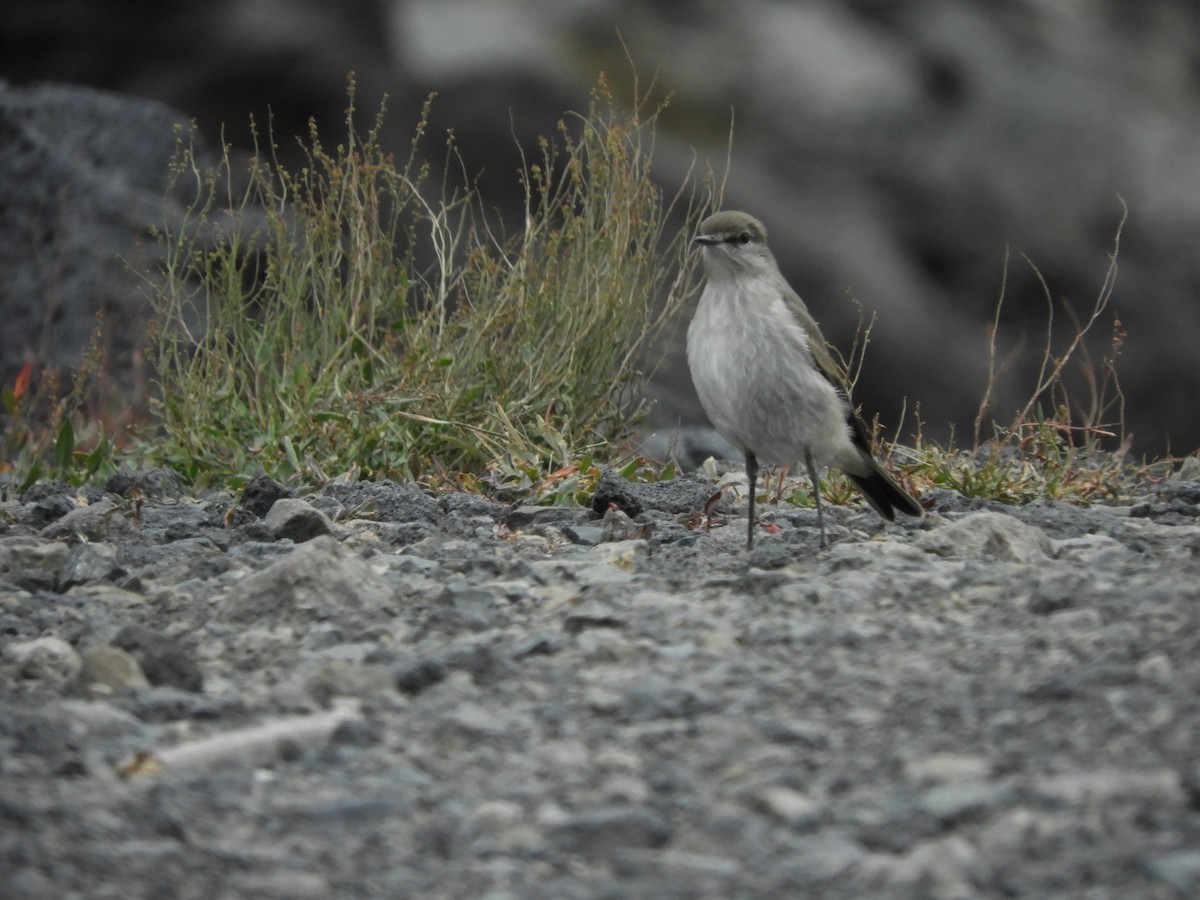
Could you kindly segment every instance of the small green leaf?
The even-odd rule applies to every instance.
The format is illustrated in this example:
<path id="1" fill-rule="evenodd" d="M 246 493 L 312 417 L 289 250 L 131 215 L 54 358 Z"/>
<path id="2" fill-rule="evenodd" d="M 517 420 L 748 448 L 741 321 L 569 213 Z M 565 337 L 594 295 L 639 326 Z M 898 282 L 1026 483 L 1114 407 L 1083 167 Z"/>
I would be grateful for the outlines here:
<path id="1" fill-rule="evenodd" d="M 299 472 L 301 467 L 296 450 L 289 436 L 284 436 L 282 440 L 283 449 L 293 472 Z"/>
<path id="2" fill-rule="evenodd" d="M 111 447 L 107 437 L 102 437 L 95 448 L 88 455 L 86 459 L 86 475 L 89 477 L 95 474 L 109 457 L 111 453 Z"/>
<path id="3" fill-rule="evenodd" d="M 67 418 L 60 429 L 56 441 L 54 452 L 54 463 L 60 470 L 69 468 L 74 453 L 74 436 L 73 427 Z"/>
<path id="4" fill-rule="evenodd" d="M 20 488 L 21 493 L 33 486 L 38 480 L 42 473 L 42 464 L 39 460 L 31 466 Z"/>
<path id="5" fill-rule="evenodd" d="M 317 422 L 325 422 L 332 421 L 346 424 L 350 424 L 352 420 L 350 416 L 330 410 L 326 410 L 318 412 L 313 415 L 313 420 Z"/>

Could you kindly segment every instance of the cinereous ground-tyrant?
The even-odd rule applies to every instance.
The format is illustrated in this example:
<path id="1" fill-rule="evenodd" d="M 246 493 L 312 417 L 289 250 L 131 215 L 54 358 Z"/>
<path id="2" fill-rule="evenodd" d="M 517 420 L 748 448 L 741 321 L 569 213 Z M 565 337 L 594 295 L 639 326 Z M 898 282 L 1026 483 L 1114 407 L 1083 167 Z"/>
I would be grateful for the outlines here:
<path id="1" fill-rule="evenodd" d="M 700 244 L 706 282 L 686 338 L 689 367 L 699 398 L 715 429 L 743 453 L 750 487 L 748 549 L 754 544 L 756 482 L 760 464 L 805 464 L 812 483 L 822 547 L 827 545 L 818 478 L 820 469 L 832 465 L 844 471 L 875 510 L 888 521 L 894 521 L 896 511 L 919 518 L 923 510 L 873 458 L 864 425 L 851 404 L 849 377 L 834 357 L 806 305 L 785 280 L 767 243 L 766 227 L 751 215 L 738 211 L 722 211 L 705 218 L 694 241 Z"/>

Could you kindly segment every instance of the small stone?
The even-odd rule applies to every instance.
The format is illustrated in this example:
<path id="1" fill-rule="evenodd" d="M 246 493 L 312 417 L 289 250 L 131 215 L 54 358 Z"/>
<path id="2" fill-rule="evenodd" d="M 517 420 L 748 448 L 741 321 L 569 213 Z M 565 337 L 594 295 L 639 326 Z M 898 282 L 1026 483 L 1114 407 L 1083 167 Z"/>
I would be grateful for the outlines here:
<path id="1" fill-rule="evenodd" d="M 826 749 L 830 744 L 829 728 L 807 719 L 771 717 L 757 719 L 755 724 L 766 738 L 777 743 L 792 744 L 815 750 Z"/>
<path id="2" fill-rule="evenodd" d="M 240 715 L 246 711 L 243 699 L 237 696 L 200 694 L 169 687 L 153 687 L 122 699 L 122 707 L 138 717 L 143 722 L 161 723 L 185 720 L 211 720 Z"/>
<path id="3" fill-rule="evenodd" d="M 382 742 L 382 736 L 378 728 L 373 724 L 364 719 L 355 719 L 345 720 L 337 726 L 330 737 L 331 744 L 343 746 L 365 748 L 375 746 Z"/>
<path id="4" fill-rule="evenodd" d="M 639 563 L 647 559 L 647 545 L 643 539 L 604 542 L 590 550 L 588 556 L 603 567 L 613 567 L 621 573 L 614 579 L 614 573 L 610 571 L 595 571 L 589 568 L 578 571 L 577 578 L 584 583 L 623 583 L 637 570 Z"/>
<path id="5" fill-rule="evenodd" d="M 569 644 L 568 639 L 559 633 L 536 632 L 522 637 L 513 644 L 510 657 L 515 661 L 522 660 L 532 656 L 545 656 L 557 654 L 565 649 Z"/>
<path id="6" fill-rule="evenodd" d="M 35 591 L 41 589 L 56 590 L 59 575 L 71 554 L 71 548 L 66 542 L 42 540 L 34 537 L 19 536 L 10 538 L 0 538 L 0 576 L 27 589 Z"/>
<path id="7" fill-rule="evenodd" d="M 41 535 L 49 539 L 63 539 L 70 541 L 107 542 L 112 536 L 109 530 L 119 530 L 122 526 L 120 512 L 115 502 L 109 497 L 94 504 L 77 505 L 66 514 L 43 529 Z"/>
<path id="8" fill-rule="evenodd" d="M 694 686 L 659 677 L 651 676 L 642 679 L 626 694 L 618 714 L 621 721 L 634 722 L 646 722 L 660 719 L 691 718 L 720 705 L 716 699 Z"/>
<path id="9" fill-rule="evenodd" d="M 643 508 L 636 486 L 622 478 L 619 472 L 613 469 L 605 469 L 598 480 L 595 492 L 590 503 L 591 509 L 596 516 L 602 516 L 611 508 L 619 509 L 629 517 L 637 516 L 642 512 Z"/>
<path id="10" fill-rule="evenodd" d="M 986 511 L 974 513 L 952 523 L 922 534 L 915 542 L 917 546 L 929 553 L 950 558 L 985 558 L 1003 561 L 1037 564 L 1052 557 L 1053 547 L 1050 539 L 1044 531 L 1003 513 Z"/>
<path id="11" fill-rule="evenodd" d="M 1184 850 L 1147 860 L 1145 864 L 1147 870 L 1157 878 L 1180 892 L 1180 896 L 1196 896 L 1200 891 L 1200 851 L 1190 850 Z"/>
<path id="12" fill-rule="evenodd" d="M 63 591 L 74 585 L 95 581 L 113 580 L 120 577 L 125 571 L 118 565 L 116 548 L 110 544 L 102 543 L 83 543 L 73 547 L 58 575 L 58 590 Z"/>
<path id="13" fill-rule="evenodd" d="M 1062 609 L 1047 616 L 1046 626 L 1072 632 L 1079 632 L 1096 631 L 1104 627 L 1104 621 L 1102 616 L 1096 609 L 1089 607 Z"/>
<path id="14" fill-rule="evenodd" d="M 504 800 L 489 800 L 480 803 L 465 817 L 460 827 L 461 835 L 468 840 L 474 840 L 484 835 L 500 833 L 523 820 L 524 814 L 521 806 L 515 802 Z"/>
<path id="15" fill-rule="evenodd" d="M 1187 482 L 1200 483 L 1200 455 L 1192 455 L 1183 459 L 1178 471 L 1171 474 L 1171 479 L 1183 482 Z"/>
<path id="16" fill-rule="evenodd" d="M 149 683 L 137 662 L 131 655 L 115 647 L 105 645 L 86 649 L 80 655 L 82 666 L 78 678 L 82 690 L 88 694 L 100 697 L 116 695 L 149 688 Z"/>
<path id="17" fill-rule="evenodd" d="M 294 496 L 294 492 L 265 475 L 258 475 L 245 485 L 241 496 L 240 505 L 260 518 L 264 518 L 278 500 Z"/>
<path id="18" fill-rule="evenodd" d="M 850 878 L 865 862 L 866 854 L 862 846 L 852 839 L 836 834 L 823 834 L 800 841 L 794 852 L 781 866 L 780 889 L 772 892 L 773 896 L 784 896 L 783 884 L 792 889 L 787 894 L 796 897 L 796 890 L 819 884 Z"/>
<path id="19" fill-rule="evenodd" d="M 229 878 L 229 891 L 234 896 L 272 898 L 287 898 L 291 900 L 324 900 L 337 894 L 329 880 L 319 874 L 282 870 L 267 872 L 248 872 L 234 871 Z"/>
<path id="20" fill-rule="evenodd" d="M 104 486 L 106 492 L 129 498 L 137 490 L 147 497 L 157 499 L 176 499 L 183 496 L 185 486 L 182 477 L 172 470 L 158 467 L 143 471 L 135 472 L 123 470 L 112 475 Z"/>
<path id="21" fill-rule="evenodd" d="M 79 506 L 73 497 L 65 493 L 52 493 L 37 500 L 29 510 L 26 520 L 28 524 L 36 528 L 44 528 L 65 516 Z M 27 493 L 25 500 L 29 502 L 30 498 Z"/>
<path id="22" fill-rule="evenodd" d="M 819 816 L 823 808 L 821 804 L 808 795 L 784 786 L 775 785 L 764 788 L 756 792 L 753 799 L 756 806 L 778 820 L 792 827 L 797 827 L 814 822 Z"/>
<path id="23" fill-rule="evenodd" d="M 672 832 L 670 826 L 662 816 L 642 806 L 614 806 L 571 815 L 549 828 L 549 838 L 563 850 L 604 858 L 616 851 L 631 848 L 650 848 L 664 846 L 669 840 Z"/>
<path id="24" fill-rule="evenodd" d="M 954 823 L 985 818 L 1011 803 L 1015 796 L 1011 788 L 1005 785 L 988 782 L 954 782 L 929 789 L 920 799 L 918 805 L 923 812 L 945 823 Z"/>
<path id="25" fill-rule="evenodd" d="M 136 659 L 146 677 L 152 685 L 170 686 L 193 692 L 201 692 L 203 688 L 203 674 L 198 664 L 180 642 L 164 634 L 142 626 L 132 625 L 123 627 L 112 639 L 112 645 L 129 653 Z"/>
<path id="26" fill-rule="evenodd" d="M 974 885 L 982 882 L 987 874 L 986 863 L 973 845 L 961 836 L 953 835 L 948 837 L 924 843 L 915 848 L 892 867 L 891 876 L 895 883 L 924 886 L 922 894 L 934 900 L 952 900 L 978 896 Z"/>
<path id="27" fill-rule="evenodd" d="M 1173 681 L 1174 669 L 1170 660 L 1165 654 L 1157 653 L 1146 657 L 1137 664 L 1136 670 L 1139 678 L 1147 683 L 1159 686 L 1167 686 Z"/>
<path id="28" fill-rule="evenodd" d="M 566 525 L 586 525 L 591 515 L 587 510 L 575 507 L 547 507 L 526 505 L 517 507 L 510 512 L 505 522 L 507 528 L 513 531 L 526 531 L 546 526 L 561 528 Z"/>
<path id="29" fill-rule="evenodd" d="M 444 516 L 442 508 L 435 498 L 416 484 L 383 481 L 379 482 L 357 482 L 350 484 L 331 484 L 323 492 L 338 501 L 353 514 L 368 515 L 379 522 L 400 523 L 438 523 Z"/>
<path id="30" fill-rule="evenodd" d="M 52 880 L 32 866 L 26 866 L 16 870 L 6 877 L 7 885 L 6 890 L 10 897 L 26 900 L 59 900 L 62 896 L 62 888 L 55 884 Z"/>
<path id="31" fill-rule="evenodd" d="M 1021 691 L 1021 695 L 1028 699 L 1040 701 L 1065 701 L 1074 699 L 1084 693 L 1084 687 L 1079 677 L 1073 673 L 1055 672 L 1044 677 L 1036 679 Z"/>
<path id="32" fill-rule="evenodd" d="M 58 637 L 51 635 L 24 642 L 9 644 L 3 653 L 15 663 L 19 677 L 59 684 L 68 682 L 78 677 L 83 664 L 79 655 L 69 643 Z"/>
<path id="33" fill-rule="evenodd" d="M 494 738 L 505 734 L 511 727 L 511 722 L 501 714 L 479 704 L 467 702 L 448 712 L 442 719 L 437 730 L 442 737 L 457 735 L 471 739 L 486 738 Z"/>
<path id="34" fill-rule="evenodd" d="M 413 696 L 442 681 L 447 677 L 448 671 L 446 666 L 438 660 L 430 658 L 425 658 L 404 663 L 395 670 L 394 681 L 397 688 L 404 693 Z"/>
<path id="35" fill-rule="evenodd" d="M 905 764 L 905 774 L 910 780 L 928 783 L 946 783 L 983 780 L 991 773 L 991 766 L 987 759 L 975 755 L 947 753 L 937 753 L 911 760 Z"/>
<path id="36" fill-rule="evenodd" d="M 601 544 L 606 539 L 605 530 L 602 526 L 589 524 L 567 524 L 562 527 L 563 534 L 568 540 L 577 545 L 594 546 Z"/>
<path id="37" fill-rule="evenodd" d="M 981 832 L 979 838 L 980 848 L 988 858 L 1010 857 L 1024 855 L 1030 847 L 1043 846 L 1050 841 L 1060 828 L 1052 817 L 1040 811 L 1035 811 L 1027 807 L 1017 807 L 1001 813 L 988 822 Z"/>
<path id="38" fill-rule="evenodd" d="M 679 879 L 701 878 L 707 881 L 714 878 L 730 878 L 737 875 L 742 869 L 742 863 L 734 858 L 670 850 L 624 850 L 614 861 L 622 874 L 638 876 L 651 874 L 669 878 L 674 881 Z"/>
<path id="39" fill-rule="evenodd" d="M 1088 566 L 1102 559 L 1121 559 L 1129 556 L 1130 552 L 1123 544 L 1108 535 L 1098 534 L 1089 534 L 1073 538 L 1053 542 L 1054 552 L 1056 559 L 1081 565 Z"/>
<path id="40" fill-rule="evenodd" d="M 1048 799 L 1079 807 L 1085 803 L 1106 803 L 1118 800 L 1129 800 L 1166 806 L 1178 806 L 1186 803 L 1187 797 L 1182 780 L 1178 773 L 1168 769 L 1144 770 L 1101 769 L 1046 777 L 1036 781 L 1033 786 L 1034 792 Z"/>
<path id="41" fill-rule="evenodd" d="M 273 564 L 236 582 L 215 606 L 218 616 L 232 622 L 265 622 L 291 620 L 305 621 L 324 620 L 358 611 L 369 611 L 383 617 L 390 605 L 393 593 L 377 573 L 364 560 L 344 554 L 332 536 L 322 535 L 300 545 L 296 549 Z"/>
<path id="42" fill-rule="evenodd" d="M 303 543 L 321 535 L 331 534 L 332 526 L 327 516 L 304 500 L 293 498 L 280 498 L 274 502 L 264 518 L 265 523 L 279 539 L 289 539 L 296 543 Z"/>
<path id="43" fill-rule="evenodd" d="M 105 702 L 89 700 L 66 700 L 56 707 L 77 725 L 86 731 L 91 739 L 104 738 L 116 738 L 128 736 L 143 737 L 146 733 L 145 725 L 137 716 L 130 712 Z"/>

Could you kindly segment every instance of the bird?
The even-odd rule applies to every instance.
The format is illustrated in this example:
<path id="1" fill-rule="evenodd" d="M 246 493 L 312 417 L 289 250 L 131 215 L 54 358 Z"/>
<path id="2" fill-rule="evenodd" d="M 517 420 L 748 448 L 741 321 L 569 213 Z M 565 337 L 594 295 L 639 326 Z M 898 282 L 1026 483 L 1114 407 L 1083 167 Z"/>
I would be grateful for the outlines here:
<path id="1" fill-rule="evenodd" d="M 844 366 L 836 360 L 807 306 L 785 280 L 768 245 L 765 225 L 747 212 L 728 210 L 714 213 L 701 222 L 694 240 L 699 245 L 706 282 L 687 332 L 687 355 L 690 372 L 701 404 L 716 430 L 743 454 L 749 483 L 749 526 L 746 550 L 753 550 L 755 530 L 755 493 L 760 464 L 792 465 L 803 461 L 812 484 L 822 549 L 828 546 L 818 480 L 818 470 L 831 465 L 843 470 L 871 506 L 885 520 L 894 522 L 896 511 L 915 517 L 923 516 L 923 509 L 873 458 L 865 425 L 850 402 L 850 382 Z"/>

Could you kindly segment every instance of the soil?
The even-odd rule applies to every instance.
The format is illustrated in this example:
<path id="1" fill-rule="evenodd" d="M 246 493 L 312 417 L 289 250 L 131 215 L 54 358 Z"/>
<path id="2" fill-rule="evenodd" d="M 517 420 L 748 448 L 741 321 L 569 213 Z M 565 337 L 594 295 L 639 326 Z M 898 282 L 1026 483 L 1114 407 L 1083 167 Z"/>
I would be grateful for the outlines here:
<path id="1" fill-rule="evenodd" d="M 925 497 L 926 518 L 887 526 L 869 511 L 828 509 L 831 547 L 820 549 L 812 511 L 767 506 L 753 552 L 745 551 L 745 507 L 726 499 L 704 520 L 711 484 L 690 480 L 644 488 L 607 478 L 592 510 L 518 507 L 392 483 L 343 485 L 301 496 L 263 479 L 239 495 L 187 495 L 168 473 L 127 473 L 100 492 L 44 484 L 0 508 L 0 894 L 15 898 L 469 897 L 506 898 L 1182 898 L 1200 895 L 1200 484 L 1172 481 L 1128 507 L 980 504 L 944 491 Z"/>

